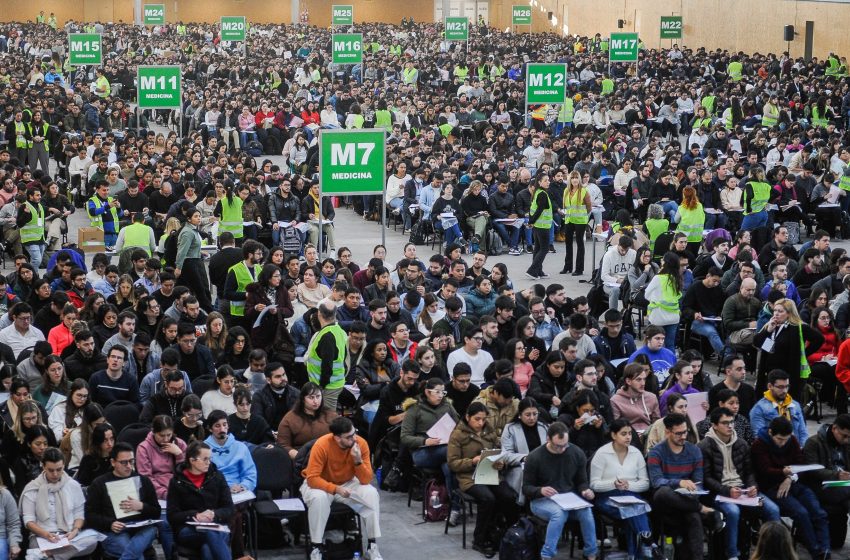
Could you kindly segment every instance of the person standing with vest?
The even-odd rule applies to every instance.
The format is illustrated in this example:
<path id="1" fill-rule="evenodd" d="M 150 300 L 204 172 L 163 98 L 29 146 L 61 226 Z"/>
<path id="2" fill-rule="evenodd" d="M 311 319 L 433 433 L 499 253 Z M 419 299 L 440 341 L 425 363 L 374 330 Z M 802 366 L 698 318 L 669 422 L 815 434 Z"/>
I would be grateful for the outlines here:
<path id="1" fill-rule="evenodd" d="M 111 85 L 102 68 L 97 68 L 96 71 L 95 91 L 94 92 L 97 96 L 104 99 L 110 96 L 111 92 Z"/>
<path id="2" fill-rule="evenodd" d="M 90 226 L 104 230 L 104 243 L 110 249 L 116 245 L 119 229 L 119 214 L 118 210 L 120 203 L 108 195 L 109 187 L 108 182 L 104 179 L 100 179 L 95 186 L 95 194 L 88 201 L 86 205 L 86 209 L 90 219 Z"/>
<path id="3" fill-rule="evenodd" d="M 416 90 L 418 86 L 419 72 L 412 61 L 408 61 L 405 66 L 402 77 L 405 85 L 411 86 Z"/>
<path id="4" fill-rule="evenodd" d="M 544 173 L 539 173 L 536 179 L 530 208 L 529 223 L 533 230 L 534 246 L 532 264 L 526 272 L 526 276 L 534 280 L 550 277 L 544 271 L 542 266 L 549 249 L 549 234 L 553 221 L 553 207 L 548 192 L 550 177 Z"/>
<path id="5" fill-rule="evenodd" d="M 347 334 L 337 322 L 336 315 L 337 307 L 335 303 L 329 299 L 325 298 L 318 303 L 316 316 L 320 325 L 320 329 L 312 338 L 309 343 L 306 355 L 306 367 L 308 375 L 308 380 L 318 385 L 322 391 L 322 400 L 325 408 L 335 412 L 337 407 L 337 402 L 344 386 L 346 373 L 345 362 L 347 347 Z"/>
<path id="6" fill-rule="evenodd" d="M 12 157 L 18 159 L 22 165 L 26 161 L 29 145 L 26 135 L 27 130 L 26 125 L 23 121 L 23 114 L 20 110 L 15 113 L 13 124 L 15 140 L 13 149 L 12 150 Z M 10 141 L 10 146 L 12 145 Z"/>
<path id="7" fill-rule="evenodd" d="M 650 282 L 645 291 L 645 296 L 649 302 L 648 308 L 650 324 L 663 328 L 665 332 L 665 347 L 675 353 L 676 336 L 681 316 L 680 303 L 683 291 L 683 282 L 681 265 L 679 256 L 671 252 L 667 252 L 663 258 L 661 270 Z"/>
<path id="8" fill-rule="evenodd" d="M 234 236 L 237 246 L 241 246 L 244 236 L 242 210 L 243 200 L 238 196 L 234 196 L 233 191 L 233 186 L 231 180 L 226 180 L 224 186 L 226 194 L 218 203 L 214 211 L 214 216 L 220 220 L 219 235 L 223 232 L 230 232 Z"/>
<path id="9" fill-rule="evenodd" d="M 36 268 L 40 267 L 46 246 L 45 239 L 45 209 L 41 203 L 42 191 L 39 186 L 28 188 L 26 202 L 18 207 L 16 223 L 20 231 L 21 242 L 30 257 L 30 263 Z"/>
<path id="10" fill-rule="evenodd" d="M 572 171 L 569 176 L 568 187 L 563 196 L 564 231 L 565 239 L 565 255 L 564 266 L 560 273 L 565 274 L 572 272 L 572 276 L 581 276 L 583 272 L 585 256 L 584 240 L 592 205 L 589 193 L 582 185 L 581 175 L 576 171 Z M 575 239 L 576 247 L 575 272 L 573 271 L 573 239 Z"/>
<path id="11" fill-rule="evenodd" d="M 697 197 L 696 191 L 693 187 L 689 186 L 682 190 L 683 199 L 681 204 L 678 208 L 676 215 L 679 219 L 677 230 L 687 235 L 689 249 L 693 255 L 699 254 L 699 245 L 703 238 L 703 230 L 705 222 L 705 212 L 702 204 Z"/>
<path id="12" fill-rule="evenodd" d="M 186 212 L 187 221 L 178 234 L 175 275 L 180 285 L 188 287 L 197 298 L 200 306 L 207 314 L 213 310 L 209 279 L 201 255 L 202 242 L 199 227 L 201 223 L 201 211 L 194 207 L 189 207 Z"/>
<path id="13" fill-rule="evenodd" d="M 246 326 L 246 330 L 250 331 L 250 325 L 245 325 L 245 301 L 247 297 L 246 289 L 249 284 L 257 281 L 262 268 L 261 264 L 264 252 L 261 244 L 254 240 L 248 240 L 242 245 L 243 260 L 231 267 L 228 271 L 224 287 L 224 298 L 230 302 L 230 314 L 233 321 L 233 326 Z"/>
<path id="14" fill-rule="evenodd" d="M 34 111 L 31 122 L 26 125 L 26 136 L 28 143 L 28 149 L 27 162 L 33 173 L 39 165 L 45 173 L 49 173 L 49 152 L 50 148 L 48 138 L 49 125 L 43 119 L 41 111 Z"/>
<path id="15" fill-rule="evenodd" d="M 154 232 L 152 228 L 144 223 L 146 217 L 144 213 L 140 212 L 133 213 L 133 223 L 130 225 L 120 230 L 115 246 L 115 252 L 120 253 L 123 249 L 130 248 L 140 248 L 146 251 L 149 258 L 157 247 Z"/>
<path id="16" fill-rule="evenodd" d="M 763 169 L 760 165 L 756 165 L 751 168 L 749 178 L 743 190 L 744 215 L 741 227 L 742 230 L 752 231 L 759 227 L 768 226 L 768 216 L 767 205 L 771 192 L 771 185 L 765 181 L 765 174 Z"/>

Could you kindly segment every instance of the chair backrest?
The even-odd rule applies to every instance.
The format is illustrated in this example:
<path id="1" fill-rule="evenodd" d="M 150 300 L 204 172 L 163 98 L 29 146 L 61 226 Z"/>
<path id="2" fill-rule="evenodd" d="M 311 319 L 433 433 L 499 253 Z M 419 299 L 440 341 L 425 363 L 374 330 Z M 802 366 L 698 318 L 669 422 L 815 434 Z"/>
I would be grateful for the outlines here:
<path id="1" fill-rule="evenodd" d="M 257 490 L 269 491 L 275 499 L 281 497 L 284 491 L 290 494 L 293 484 L 292 476 L 293 468 L 293 463 L 286 451 L 278 447 L 266 448 L 257 446 L 251 454 L 257 469 Z"/>
<path id="2" fill-rule="evenodd" d="M 676 232 L 670 231 L 659 234 L 655 241 L 653 256 L 653 260 L 656 261 L 660 260 L 666 252 L 670 251 L 670 246 L 674 238 Z"/>
<path id="3" fill-rule="evenodd" d="M 135 448 L 144 441 L 151 430 L 151 426 L 148 424 L 138 422 L 134 422 L 124 427 L 117 436 L 117 442 L 126 442 Z"/>
<path id="4" fill-rule="evenodd" d="M 205 375 L 199 377 L 192 381 L 192 392 L 199 397 L 202 397 L 204 393 L 212 388 L 215 382 L 214 376 L 210 375 Z"/>
<path id="5" fill-rule="evenodd" d="M 115 429 L 115 433 L 119 433 L 126 427 L 138 420 L 140 410 L 138 405 L 129 401 L 117 400 L 107 405 L 104 409 L 104 415 L 107 420 Z"/>

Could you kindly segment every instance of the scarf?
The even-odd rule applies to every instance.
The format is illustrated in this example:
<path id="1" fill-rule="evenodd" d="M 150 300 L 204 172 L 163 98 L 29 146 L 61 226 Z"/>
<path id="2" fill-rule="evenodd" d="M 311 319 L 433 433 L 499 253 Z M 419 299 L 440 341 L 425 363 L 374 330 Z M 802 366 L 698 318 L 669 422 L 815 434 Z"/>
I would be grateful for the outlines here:
<path id="1" fill-rule="evenodd" d="M 48 482 L 44 473 L 42 473 L 29 484 L 37 490 L 37 496 L 35 502 L 37 520 L 45 520 L 50 518 L 51 514 L 49 507 L 49 494 L 54 494 L 54 500 L 56 515 L 57 526 L 60 531 L 65 532 L 70 532 L 74 526 L 74 518 L 65 488 L 67 484 L 71 479 L 66 473 L 63 473 L 60 481 L 54 484 Z"/>
<path id="2" fill-rule="evenodd" d="M 766 390 L 763 395 L 765 399 L 772 403 L 776 409 L 778 414 L 787 418 L 790 422 L 792 419 L 790 410 L 793 404 L 793 400 L 790 394 L 786 394 L 785 399 L 781 402 L 776 401 L 770 391 L 771 390 Z"/>
<path id="3" fill-rule="evenodd" d="M 309 196 L 312 198 L 314 205 L 314 211 L 313 213 L 317 215 L 317 216 L 321 214 L 321 205 L 320 201 L 318 197 L 314 196 L 312 192 L 308 192 Z M 323 214 L 322 215 L 322 219 L 326 219 Z"/>

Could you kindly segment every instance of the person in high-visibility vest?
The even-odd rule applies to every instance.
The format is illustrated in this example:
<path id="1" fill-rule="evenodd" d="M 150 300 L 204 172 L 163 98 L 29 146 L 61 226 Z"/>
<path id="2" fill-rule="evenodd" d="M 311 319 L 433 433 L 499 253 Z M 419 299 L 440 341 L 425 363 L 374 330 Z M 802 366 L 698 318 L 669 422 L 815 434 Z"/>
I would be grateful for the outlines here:
<path id="1" fill-rule="evenodd" d="M 226 194 L 218 203 L 214 211 L 214 216 L 220 220 L 219 235 L 226 231 L 231 233 L 236 240 L 237 245 L 241 245 L 244 235 L 242 212 L 243 201 L 240 197 L 234 196 L 232 183 L 229 179 L 225 181 L 224 187 Z"/>
<path id="2" fill-rule="evenodd" d="M 834 53 L 830 52 L 828 56 L 827 62 L 827 66 L 825 70 L 825 76 L 829 77 L 832 76 L 836 76 L 839 72 L 839 60 Z"/>
<path id="3" fill-rule="evenodd" d="M 561 131 L 565 128 L 571 129 L 574 117 L 574 103 L 572 98 L 568 95 L 567 95 L 559 110 L 554 132 L 555 136 L 560 135 Z"/>
<path id="4" fill-rule="evenodd" d="M 705 212 L 702 204 L 698 199 L 695 187 L 687 186 L 682 191 L 682 203 L 678 208 L 677 214 L 679 219 L 677 230 L 686 234 L 688 239 L 688 246 L 692 254 L 696 255 L 699 251 L 699 245 L 702 240 L 705 221 Z"/>
<path id="5" fill-rule="evenodd" d="M 16 158 L 23 164 L 26 160 L 29 146 L 29 142 L 27 139 L 27 132 L 26 123 L 23 122 L 23 113 L 18 110 L 15 114 L 13 123 L 15 136 L 14 147 L 12 150 L 12 157 Z"/>
<path id="6" fill-rule="evenodd" d="M 605 75 L 601 82 L 601 95 L 604 96 L 612 94 L 614 90 L 615 85 L 613 80 L 607 75 Z"/>
<path id="7" fill-rule="evenodd" d="M 763 168 L 757 164 L 751 167 L 749 178 L 744 188 L 743 197 L 744 202 L 743 219 L 741 227 L 742 230 L 752 231 L 757 228 L 768 225 L 768 215 L 767 206 L 771 192 L 771 185 L 765 181 L 765 174 Z"/>
<path id="8" fill-rule="evenodd" d="M 777 125 L 780 117 L 780 113 L 778 97 L 775 94 L 770 96 L 769 101 L 763 105 L 761 126 L 771 128 Z"/>
<path id="9" fill-rule="evenodd" d="M 419 72 L 415 67 L 413 61 L 408 61 L 405 65 L 402 75 L 403 83 L 407 85 L 412 86 L 415 90 L 418 86 Z"/>
<path id="10" fill-rule="evenodd" d="M 144 223 L 146 217 L 143 212 L 137 212 L 133 214 L 133 220 L 132 224 L 120 230 L 115 246 L 116 253 L 120 253 L 124 248 L 142 248 L 147 254 L 149 258 L 157 247 L 154 232 L 152 228 Z"/>
<path id="11" fill-rule="evenodd" d="M 41 201 L 43 190 L 39 187 L 29 187 L 27 191 L 27 201 L 18 207 L 17 212 L 16 223 L 20 231 L 21 242 L 30 257 L 30 263 L 36 268 L 40 267 L 46 246 L 45 239 L 45 209 Z"/>
<path id="12" fill-rule="evenodd" d="M 822 96 L 817 99 L 817 101 L 811 105 L 811 122 L 813 127 L 821 127 L 826 128 L 829 124 L 829 114 L 832 110 L 826 104 L 826 98 Z"/>
<path id="13" fill-rule="evenodd" d="M 560 273 L 565 274 L 570 273 L 574 276 L 579 276 L 583 274 L 585 255 L 584 240 L 590 213 L 592 209 L 592 202 L 588 191 L 582 184 L 581 174 L 573 170 L 569 175 L 567 188 L 564 192 L 562 210 L 564 217 L 565 254 L 564 266 Z M 573 267 L 573 239 L 575 239 L 576 249 L 575 267 Z"/>
<path id="14" fill-rule="evenodd" d="M 95 193 L 88 201 L 86 205 L 86 209 L 90 219 L 90 226 L 104 230 L 104 244 L 111 249 L 117 241 L 118 234 L 120 229 L 119 222 L 119 214 L 118 210 L 120 203 L 109 196 L 109 183 L 104 179 L 97 181 L 95 188 Z"/>
<path id="15" fill-rule="evenodd" d="M 648 307 L 650 324 L 660 327 L 664 330 L 665 336 L 664 346 L 671 351 L 675 352 L 676 335 L 681 316 L 680 303 L 683 292 L 683 273 L 679 256 L 672 252 L 666 252 L 663 258 L 660 271 L 650 282 L 645 291 L 645 296 L 649 303 Z"/>
<path id="16" fill-rule="evenodd" d="M 727 67 L 729 79 L 733 82 L 740 82 L 743 78 L 743 65 L 739 60 L 737 56 L 733 56 L 730 62 Z"/>
<path id="17" fill-rule="evenodd" d="M 95 83 L 95 89 L 94 93 L 98 96 L 102 98 L 106 98 L 110 96 L 111 92 L 111 86 L 109 81 L 106 77 L 103 68 L 97 68 L 96 73 L 97 77 Z"/>
<path id="18" fill-rule="evenodd" d="M 347 334 L 337 322 L 336 313 L 337 307 L 335 303 L 328 299 L 323 299 L 317 305 L 316 317 L 321 328 L 310 340 L 305 357 L 305 364 L 308 375 L 308 380 L 318 385 L 322 392 L 323 407 L 332 411 L 336 411 L 338 399 L 345 384 L 345 361 L 347 349 Z"/>
<path id="19" fill-rule="evenodd" d="M 243 326 L 245 314 L 246 288 L 251 282 L 256 282 L 262 269 L 262 263 L 264 252 L 263 247 L 259 242 L 250 239 L 245 241 L 242 247 L 243 260 L 229 268 L 224 285 L 224 298 L 230 302 L 230 314 L 235 324 Z"/>
<path id="20" fill-rule="evenodd" d="M 49 173 L 49 162 L 50 146 L 48 138 L 49 125 L 44 121 L 41 111 L 35 111 L 30 122 L 26 126 L 26 132 L 28 143 L 28 149 L 27 162 L 31 170 L 34 172 L 39 165 L 45 173 Z"/>
<path id="21" fill-rule="evenodd" d="M 553 222 L 553 206 L 548 191 L 550 180 L 548 175 L 542 172 L 536 175 L 529 215 L 529 224 L 533 230 L 534 246 L 533 256 L 531 265 L 526 272 L 526 276 L 535 280 L 549 277 L 544 271 L 542 266 L 549 249 L 549 235 Z"/>
<path id="22" fill-rule="evenodd" d="M 670 227 L 670 221 L 664 217 L 664 210 L 662 205 L 656 203 L 648 205 L 647 218 L 644 223 L 644 228 L 648 235 L 650 242 L 650 249 L 654 251 L 655 241 L 659 235 L 668 231 Z"/>

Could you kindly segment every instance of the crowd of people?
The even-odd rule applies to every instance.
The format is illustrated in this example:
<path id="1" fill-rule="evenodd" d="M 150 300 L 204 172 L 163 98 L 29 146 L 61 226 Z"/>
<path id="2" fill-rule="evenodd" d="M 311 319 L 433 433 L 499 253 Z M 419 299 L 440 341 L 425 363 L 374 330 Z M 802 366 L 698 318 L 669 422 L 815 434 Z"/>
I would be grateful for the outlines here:
<path id="1" fill-rule="evenodd" d="M 258 489 L 258 456 L 279 451 L 301 480 L 290 489 L 306 503 L 311 560 L 330 554 L 324 531 L 334 502 L 350 505 L 363 519 L 367 559 L 379 560 L 381 493 L 412 489 L 427 519 L 463 523 L 465 502 L 478 503 L 472 548 L 493 558 L 508 528 L 532 517 L 544 526 L 539 557 L 554 558 L 567 520 L 578 522 L 585 558 L 598 557 L 600 524 L 612 520 L 629 558 L 662 558 L 670 545 L 688 558 L 702 558 L 705 538 L 716 539 L 726 560 L 797 557 L 781 517 L 791 518 L 797 539 L 817 560 L 844 546 L 848 521 L 850 346 L 850 256 L 829 241 L 850 235 L 850 91 L 845 60 L 832 54 L 824 60 L 691 49 L 642 50 L 638 65 L 607 65 L 607 41 L 597 38 L 503 33 L 479 24 L 467 46 L 445 42 L 437 24 L 363 24 L 365 65 L 336 65 L 329 60 L 330 31 L 302 25 L 251 25 L 250 53 L 218 39 L 216 25 L 180 23 L 143 28 L 120 24 L 57 22 L 42 15 L 36 23 L 0 24 L 0 227 L 12 270 L 0 278 L 0 417 L 3 423 L 0 459 L 0 557 L 40 558 L 51 543 L 68 540 L 52 557 L 142 558 L 155 539 L 170 560 L 182 545 L 214 560 L 246 557 L 246 502 L 233 498 Z M 343 200 L 368 221 L 394 215 L 411 236 L 400 256 L 378 244 L 367 259 L 338 244 L 332 221 L 337 209 L 315 180 L 322 129 L 376 127 L 388 130 L 386 195 Z M 141 64 L 181 64 L 184 83 L 181 111 L 134 111 L 135 67 Z M 523 81 L 526 62 L 565 62 L 569 93 L 562 104 L 525 107 Z M 586 276 L 585 238 L 594 235 L 607 243 L 587 294 L 571 293 L 542 266 L 563 241 L 563 274 Z M 98 68 L 70 67 L 65 46 L 69 30 L 103 33 L 105 62 Z M 66 242 L 69 215 L 84 211 L 107 249 L 91 258 Z M 533 254 L 527 289 L 515 289 L 507 260 L 488 264 L 503 255 Z M 820 417 L 824 405 L 836 411 L 835 421 L 810 434 L 805 420 Z M 442 246 L 426 263 L 417 250 L 434 237 Z M 720 380 L 713 384 L 706 365 L 717 363 Z M 177 122 L 183 134 L 156 131 Z M 283 154 L 282 167 L 263 158 Z M 585 507 L 564 508 L 565 496 Z"/>

